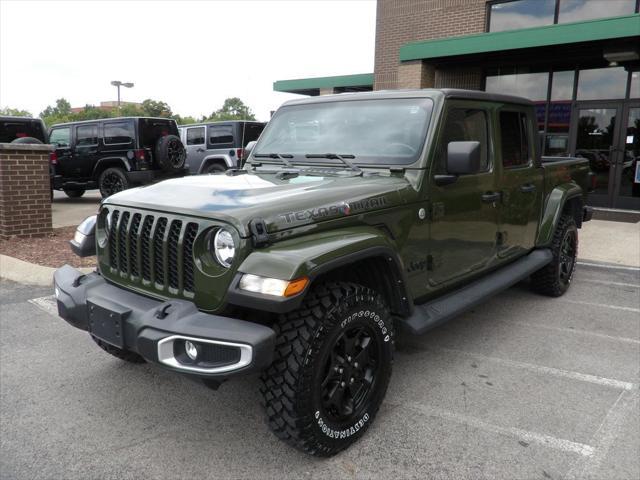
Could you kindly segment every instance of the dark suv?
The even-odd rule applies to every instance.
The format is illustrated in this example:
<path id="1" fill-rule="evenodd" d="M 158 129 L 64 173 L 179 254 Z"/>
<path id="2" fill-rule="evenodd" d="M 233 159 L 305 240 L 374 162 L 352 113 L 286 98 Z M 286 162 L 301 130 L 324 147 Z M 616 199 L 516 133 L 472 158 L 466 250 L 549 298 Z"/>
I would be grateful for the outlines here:
<path id="1" fill-rule="evenodd" d="M 44 123 L 41 119 L 37 119 L 26 117 L 0 116 L 0 143 L 38 144 L 43 143 L 48 143 L 48 135 Z"/>
<path id="2" fill-rule="evenodd" d="M 87 189 L 99 188 L 102 196 L 106 197 L 135 185 L 147 184 L 159 179 L 182 175 L 187 172 L 185 168 L 186 151 L 180 139 L 177 125 L 174 120 L 163 118 L 149 118 L 132 117 L 128 118 L 111 118 L 54 125 L 49 132 L 50 141 L 56 148 L 51 159 L 53 175 L 52 182 L 53 189 L 62 190 L 71 198 L 81 197 Z"/>
<path id="3" fill-rule="evenodd" d="M 187 161 L 190 173 L 196 174 L 221 172 L 231 168 L 240 168 L 244 153 L 244 149 L 249 142 L 257 140 L 267 123 L 251 121 L 224 121 L 207 123 L 186 125 L 180 126 L 181 138 L 187 149 Z"/>

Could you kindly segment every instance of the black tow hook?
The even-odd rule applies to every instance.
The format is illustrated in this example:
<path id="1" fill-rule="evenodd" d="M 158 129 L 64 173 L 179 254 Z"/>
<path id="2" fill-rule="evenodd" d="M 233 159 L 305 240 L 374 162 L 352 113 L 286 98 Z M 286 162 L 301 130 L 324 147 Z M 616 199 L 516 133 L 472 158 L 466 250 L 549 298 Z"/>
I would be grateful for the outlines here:
<path id="1" fill-rule="evenodd" d="M 155 317 L 159 319 L 163 319 L 167 317 L 169 315 L 168 310 L 171 306 L 171 304 L 170 303 L 165 305 L 157 310 L 156 311 Z"/>

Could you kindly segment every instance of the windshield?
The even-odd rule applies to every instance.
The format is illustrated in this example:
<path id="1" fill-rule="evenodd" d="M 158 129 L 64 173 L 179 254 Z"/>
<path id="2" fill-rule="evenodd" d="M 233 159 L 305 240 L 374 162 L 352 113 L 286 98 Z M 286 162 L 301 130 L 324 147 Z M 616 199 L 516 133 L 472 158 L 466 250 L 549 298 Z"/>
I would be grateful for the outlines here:
<path id="1" fill-rule="evenodd" d="M 349 155 L 353 163 L 374 164 L 411 164 L 417 159 L 422 149 L 433 105 L 430 98 L 393 98 L 392 99 L 352 100 L 312 104 L 291 105 L 280 108 L 269 123 L 254 150 L 254 155 L 276 154 L 289 154 L 294 156 L 294 161 L 319 161 L 306 158 L 305 155 L 333 153 L 340 155 Z"/>

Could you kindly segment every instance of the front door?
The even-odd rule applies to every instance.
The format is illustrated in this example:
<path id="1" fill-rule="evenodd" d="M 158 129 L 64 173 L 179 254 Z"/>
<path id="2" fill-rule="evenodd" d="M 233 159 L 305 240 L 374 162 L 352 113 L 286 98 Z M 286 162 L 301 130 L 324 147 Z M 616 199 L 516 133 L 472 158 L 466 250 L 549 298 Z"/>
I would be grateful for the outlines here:
<path id="1" fill-rule="evenodd" d="M 599 102 L 595 103 L 581 102 L 575 108 L 573 118 L 572 150 L 576 156 L 588 159 L 591 170 L 596 176 L 596 184 L 595 191 L 589 194 L 589 204 L 602 207 L 614 207 L 618 186 L 621 160 L 620 129 L 623 113 L 623 102 L 605 103 Z"/>
<path id="2" fill-rule="evenodd" d="M 431 211 L 430 240 L 429 247 L 433 265 L 429 281 L 430 288 L 453 284 L 487 268 L 495 261 L 499 198 L 497 190 L 493 150 L 490 140 L 490 111 L 485 109 L 482 104 L 473 102 L 451 101 L 445 113 L 445 122 L 440 134 L 432 168 L 430 191 Z M 436 176 L 446 174 L 446 155 L 448 143 L 456 141 L 480 141 L 482 156 L 482 167 L 479 173 L 468 175 L 460 175 L 455 182 L 447 185 L 438 185 Z"/>

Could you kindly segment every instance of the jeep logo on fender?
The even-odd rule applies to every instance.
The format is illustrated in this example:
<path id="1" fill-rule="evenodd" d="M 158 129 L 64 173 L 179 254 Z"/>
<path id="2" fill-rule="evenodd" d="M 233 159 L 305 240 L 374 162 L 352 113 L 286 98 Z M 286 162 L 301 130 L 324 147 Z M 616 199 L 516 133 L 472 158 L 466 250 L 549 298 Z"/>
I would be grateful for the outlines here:
<path id="1" fill-rule="evenodd" d="M 342 215 L 346 216 L 359 211 L 382 207 L 386 205 L 388 200 L 383 196 L 370 198 L 351 203 L 341 202 L 340 204 L 303 210 L 281 214 L 280 217 L 284 219 L 286 223 L 290 224 L 297 221 L 301 222 L 309 219 L 313 220 Z"/>

